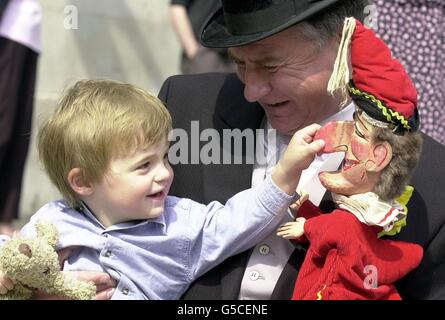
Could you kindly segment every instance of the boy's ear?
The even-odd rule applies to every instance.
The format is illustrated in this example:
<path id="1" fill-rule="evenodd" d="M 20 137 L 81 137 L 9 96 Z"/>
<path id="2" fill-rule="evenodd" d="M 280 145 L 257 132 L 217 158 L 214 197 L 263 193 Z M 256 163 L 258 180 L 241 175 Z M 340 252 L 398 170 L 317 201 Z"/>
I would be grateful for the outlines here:
<path id="1" fill-rule="evenodd" d="M 80 168 L 74 168 L 69 171 L 68 176 L 68 181 L 70 185 L 74 192 L 75 192 L 79 195 L 84 196 L 92 195 L 93 189 L 92 185 L 88 182 L 86 180 Z"/>
<path id="2" fill-rule="evenodd" d="M 392 149 L 391 145 L 387 142 L 386 141 L 384 142 L 380 142 L 374 145 L 372 151 L 373 160 L 369 163 L 373 164 L 368 167 L 367 165 L 367 171 L 374 172 L 379 172 L 383 170 L 390 162 L 392 159 Z"/>

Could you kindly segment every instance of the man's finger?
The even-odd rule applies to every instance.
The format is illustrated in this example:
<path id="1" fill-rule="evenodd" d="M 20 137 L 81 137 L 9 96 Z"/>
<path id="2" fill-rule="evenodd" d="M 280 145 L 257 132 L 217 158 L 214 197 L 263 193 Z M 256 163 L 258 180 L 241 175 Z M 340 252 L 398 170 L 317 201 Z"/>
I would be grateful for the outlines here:
<path id="1" fill-rule="evenodd" d="M 95 287 L 101 286 L 110 288 L 116 286 L 116 283 L 114 279 L 112 279 L 110 275 L 104 272 L 94 271 L 65 271 L 65 273 L 67 273 L 79 280 L 87 282 L 92 282 L 97 286 Z"/>
<path id="2" fill-rule="evenodd" d="M 38 300 L 69 300 L 69 298 L 65 296 L 61 296 L 51 295 L 41 290 L 36 290 L 33 295 L 33 299 Z"/>
<path id="3" fill-rule="evenodd" d="M 115 288 L 111 288 L 111 289 L 104 290 L 97 293 L 96 296 L 96 300 L 107 300 L 111 299 L 111 298 L 115 291 Z"/>
<path id="4" fill-rule="evenodd" d="M 63 265 L 65 260 L 69 257 L 76 247 L 72 246 L 73 247 L 69 247 L 59 250 L 58 253 L 57 251 L 59 260 L 60 268 L 63 269 Z"/>
<path id="5" fill-rule="evenodd" d="M 5 286 L 2 285 L 4 284 L 0 283 L 0 294 L 5 294 L 9 291 L 8 290 Z"/>
<path id="6" fill-rule="evenodd" d="M 14 283 L 11 279 L 7 278 L 4 278 L 2 284 L 7 290 L 12 290 L 14 287 Z"/>

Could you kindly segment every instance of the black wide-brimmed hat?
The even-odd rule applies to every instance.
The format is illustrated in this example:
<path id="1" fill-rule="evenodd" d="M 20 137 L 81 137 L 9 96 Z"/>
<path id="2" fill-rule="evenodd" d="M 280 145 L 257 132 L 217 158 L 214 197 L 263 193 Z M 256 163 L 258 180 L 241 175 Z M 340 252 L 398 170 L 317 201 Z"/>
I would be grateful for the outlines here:
<path id="1" fill-rule="evenodd" d="M 248 44 L 265 38 L 281 31 L 293 25 L 320 13 L 327 8 L 342 0 L 221 0 L 222 4 L 222 8 L 209 18 L 202 30 L 200 41 L 204 46 L 219 48 L 238 46 Z"/>

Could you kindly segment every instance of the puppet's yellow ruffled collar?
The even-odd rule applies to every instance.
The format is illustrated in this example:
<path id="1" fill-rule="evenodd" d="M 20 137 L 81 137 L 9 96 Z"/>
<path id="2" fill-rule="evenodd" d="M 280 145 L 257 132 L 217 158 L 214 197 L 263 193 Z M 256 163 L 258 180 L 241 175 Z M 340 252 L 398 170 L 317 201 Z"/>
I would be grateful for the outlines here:
<path id="1" fill-rule="evenodd" d="M 333 194 L 333 198 L 334 200 L 340 208 L 347 210 L 356 216 L 358 220 L 365 224 L 372 226 L 379 226 L 384 229 L 378 234 L 378 238 L 387 235 L 396 235 L 406 224 L 407 208 L 407 204 L 412 195 L 414 188 L 411 186 L 407 186 L 403 194 L 391 203 L 383 201 L 374 193 L 370 192 L 362 194 L 354 195 L 348 197 L 343 195 Z"/>

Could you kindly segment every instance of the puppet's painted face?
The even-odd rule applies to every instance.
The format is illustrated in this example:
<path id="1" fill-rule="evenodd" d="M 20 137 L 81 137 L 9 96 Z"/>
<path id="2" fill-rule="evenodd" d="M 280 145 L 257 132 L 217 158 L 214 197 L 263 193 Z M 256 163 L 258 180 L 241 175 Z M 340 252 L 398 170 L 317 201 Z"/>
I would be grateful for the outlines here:
<path id="1" fill-rule="evenodd" d="M 338 194 L 351 195 L 372 191 L 380 176 L 380 171 L 390 162 L 392 155 L 392 151 L 389 143 L 374 143 L 371 138 L 373 126 L 363 120 L 357 113 L 354 116 L 354 121 L 336 121 L 330 122 L 321 128 L 318 132 L 315 138 L 324 140 L 326 144 L 322 153 L 345 152 L 345 158 L 339 171 L 333 172 L 323 172 L 319 174 L 320 182 L 330 191 Z"/>

